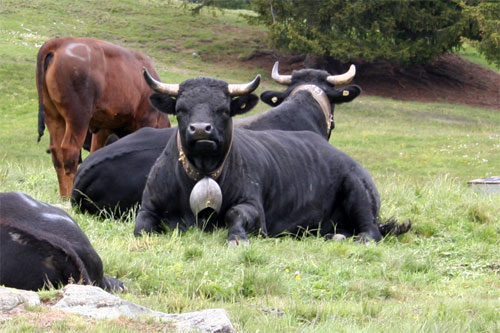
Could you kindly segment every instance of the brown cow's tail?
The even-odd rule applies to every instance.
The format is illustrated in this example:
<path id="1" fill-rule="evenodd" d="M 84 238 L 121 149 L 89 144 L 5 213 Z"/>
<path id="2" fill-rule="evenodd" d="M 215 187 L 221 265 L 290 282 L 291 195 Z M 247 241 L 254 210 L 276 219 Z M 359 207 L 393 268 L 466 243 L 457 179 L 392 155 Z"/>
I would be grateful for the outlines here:
<path id="1" fill-rule="evenodd" d="M 396 219 L 394 218 L 390 218 L 390 219 L 383 223 L 379 223 L 379 229 L 381 233 L 383 236 L 390 235 L 395 235 L 395 236 L 403 234 L 407 232 L 411 229 L 411 221 L 407 221 L 403 223 L 398 223 Z"/>
<path id="2" fill-rule="evenodd" d="M 52 51 L 50 51 L 52 42 L 48 41 L 40 49 L 37 56 L 36 81 L 38 96 L 39 105 L 38 118 L 38 137 L 37 142 L 40 142 L 42 136 L 43 136 L 45 128 L 44 114 L 43 93 L 45 73 L 54 55 Z"/>

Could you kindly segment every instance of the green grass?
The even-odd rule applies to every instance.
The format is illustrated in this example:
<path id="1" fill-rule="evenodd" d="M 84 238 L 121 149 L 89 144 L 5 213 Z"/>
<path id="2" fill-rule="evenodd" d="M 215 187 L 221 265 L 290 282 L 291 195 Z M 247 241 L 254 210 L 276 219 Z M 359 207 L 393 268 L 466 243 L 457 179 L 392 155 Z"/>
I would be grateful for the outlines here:
<path id="1" fill-rule="evenodd" d="M 462 46 L 458 53 L 460 56 L 470 61 L 485 67 L 487 67 L 492 70 L 498 72 L 500 72 L 500 68 L 496 66 L 492 63 L 490 63 L 472 46 L 469 43 L 465 42 Z"/>
<path id="2" fill-rule="evenodd" d="M 351 242 L 327 242 L 313 237 L 268 239 L 252 236 L 250 246 L 230 250 L 225 244 L 226 230 L 210 233 L 194 230 L 135 238 L 132 234 L 134 214 L 118 222 L 70 211 L 103 259 L 106 274 L 120 278 L 130 291 L 120 297 L 163 312 L 183 312 L 222 307 L 228 311 L 237 330 L 243 332 L 299 331 L 304 332 L 378 332 L 395 331 L 496 332 L 500 330 L 500 196 L 481 194 L 467 187 L 466 180 L 500 174 L 500 116 L 497 110 L 433 103 L 404 102 L 363 95 L 351 103 L 336 108 L 336 127 L 330 142 L 357 159 L 370 171 L 378 185 L 382 200 L 381 219 L 413 220 L 412 232 L 398 238 L 390 237 L 378 244 L 361 245 Z M 23 191 L 40 200 L 56 203 L 65 203 L 58 196 L 56 176 L 46 149 L 48 145 L 48 132 L 37 145 L 37 97 L 35 85 L 35 59 L 38 48 L 48 38 L 68 35 L 89 36 L 112 41 L 152 56 L 163 80 L 177 82 L 199 75 L 218 77 L 233 83 L 250 80 L 258 73 L 263 74 L 263 83 L 257 92 L 282 88 L 272 83 L 267 72 L 229 60 L 244 56 L 261 47 L 264 28 L 248 26 L 233 10 L 214 17 L 209 11 L 193 18 L 174 1 L 4 1 L 0 5 L 0 191 Z M 164 328 L 148 321 L 90 321 L 73 316 L 64 320 L 59 318 L 45 325 L 41 318 L 51 317 L 42 309 L 31 309 L 29 314 L 0 324 L 1 331 L 108 331 L 112 332 L 158 330 Z M 47 298 L 57 297 L 54 290 L 40 293 Z M 255 113 L 268 108 L 260 103 Z"/>

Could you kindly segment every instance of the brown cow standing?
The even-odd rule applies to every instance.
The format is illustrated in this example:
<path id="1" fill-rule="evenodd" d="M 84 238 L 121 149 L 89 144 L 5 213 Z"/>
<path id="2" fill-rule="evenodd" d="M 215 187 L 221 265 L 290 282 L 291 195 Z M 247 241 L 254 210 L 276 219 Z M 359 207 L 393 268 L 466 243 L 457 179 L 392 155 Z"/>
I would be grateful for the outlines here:
<path id="1" fill-rule="evenodd" d="M 153 108 L 149 102 L 149 96 L 152 92 L 142 78 L 142 68 L 146 67 L 154 76 L 158 77 L 149 57 L 107 42 L 88 38 L 75 38 L 70 37 L 50 39 L 40 48 L 37 59 L 36 81 L 39 99 L 39 140 L 42 135 L 46 124 L 50 134 L 50 149 L 54 166 L 57 173 L 61 197 L 70 197 L 80 153 L 88 130 L 94 133 L 92 137 L 91 153 L 103 146 L 109 133 L 118 133 L 122 136 L 143 127 L 152 127 L 159 128 L 170 127 L 168 116 Z"/>

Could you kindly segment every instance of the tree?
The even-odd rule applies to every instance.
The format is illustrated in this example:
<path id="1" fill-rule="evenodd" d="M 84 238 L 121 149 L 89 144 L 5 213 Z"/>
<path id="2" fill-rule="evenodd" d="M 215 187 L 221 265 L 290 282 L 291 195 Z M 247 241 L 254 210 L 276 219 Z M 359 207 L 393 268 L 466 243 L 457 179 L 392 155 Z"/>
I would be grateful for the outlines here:
<path id="1" fill-rule="evenodd" d="M 480 31 L 489 36 L 494 29 L 489 25 L 478 23 L 478 18 L 485 14 L 478 7 L 480 3 L 486 9 L 490 5 L 474 0 L 470 0 L 467 5 L 463 0 L 429 1 L 411 0 L 401 1 L 345 0 L 252 0 L 252 6 L 259 16 L 249 20 L 265 24 L 269 29 L 271 41 L 275 47 L 291 52 L 328 57 L 343 62 L 351 61 L 355 59 L 374 60 L 387 60 L 404 64 L 427 63 L 436 56 L 461 47 L 463 35 L 475 40 L 480 38 Z M 487 44 L 484 49 L 493 49 L 494 45 Z"/>
<path id="2" fill-rule="evenodd" d="M 465 12 L 473 22 L 477 22 L 478 30 L 475 35 L 469 36 L 465 36 L 472 40 L 472 44 L 477 48 L 480 53 L 484 55 L 488 62 L 493 63 L 500 68 L 500 2 L 496 1 L 482 1 L 477 4 L 473 5 L 462 3 Z"/>

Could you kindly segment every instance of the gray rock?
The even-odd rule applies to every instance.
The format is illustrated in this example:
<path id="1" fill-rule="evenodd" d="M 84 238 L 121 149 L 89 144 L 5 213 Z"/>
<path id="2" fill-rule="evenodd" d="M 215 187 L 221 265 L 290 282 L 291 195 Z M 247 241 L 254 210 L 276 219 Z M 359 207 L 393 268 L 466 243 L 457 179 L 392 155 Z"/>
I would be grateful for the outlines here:
<path id="1" fill-rule="evenodd" d="M 40 299 L 37 293 L 32 291 L 28 291 L 15 289 L 12 288 L 0 287 L 0 312 L 9 311 L 14 309 L 19 306 L 26 304 L 30 306 L 36 306 L 41 304 Z"/>
<path id="2" fill-rule="evenodd" d="M 76 285 L 71 284 L 63 288 L 63 298 L 51 308 L 60 310 L 64 312 L 78 314 L 95 318 L 116 318 L 120 316 L 125 316 L 130 318 L 145 317 L 153 317 L 165 322 L 169 322 L 180 331 L 224 332 L 235 332 L 227 312 L 223 309 L 208 309 L 203 311 L 180 314 L 167 314 L 149 309 L 144 307 L 121 299 L 104 291 L 100 288 L 92 286 Z"/>

